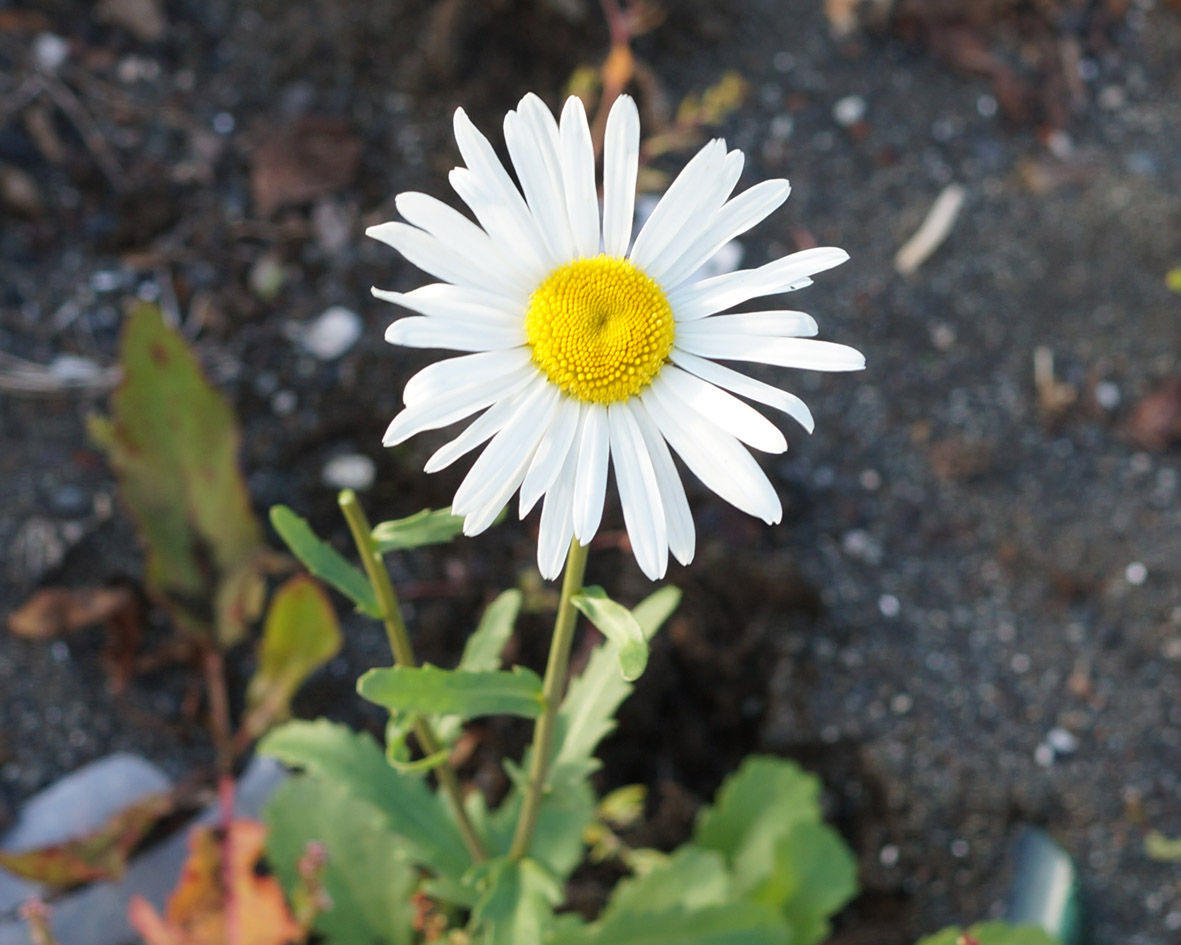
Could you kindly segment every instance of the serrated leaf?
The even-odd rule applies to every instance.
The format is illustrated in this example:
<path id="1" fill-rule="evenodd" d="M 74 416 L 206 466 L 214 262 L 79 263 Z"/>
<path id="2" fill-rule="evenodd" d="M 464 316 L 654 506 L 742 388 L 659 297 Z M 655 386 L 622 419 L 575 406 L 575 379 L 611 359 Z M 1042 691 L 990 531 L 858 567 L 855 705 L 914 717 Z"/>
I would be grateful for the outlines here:
<path id="1" fill-rule="evenodd" d="M 419 667 L 396 667 L 368 670 L 357 682 L 358 693 L 366 699 L 396 712 L 459 716 L 465 718 L 504 714 L 535 719 L 543 708 L 541 680 L 533 671 L 517 666 L 512 671 L 472 672 L 442 669 L 431 665 Z"/>
<path id="2" fill-rule="evenodd" d="M 336 615 L 329 600 L 316 581 L 306 575 L 296 575 L 279 587 L 270 602 L 258 651 L 258 667 L 247 689 L 247 712 L 242 728 L 252 738 L 257 737 L 273 725 L 289 718 L 291 699 L 311 674 L 338 653 L 342 644 L 342 637 Z"/>
<path id="3" fill-rule="evenodd" d="M 228 646 L 238 642 L 261 609 L 264 590 L 261 570 L 264 553 L 260 526 L 252 511 L 238 459 L 241 438 L 236 418 L 226 398 L 210 384 L 182 335 L 166 326 L 157 306 L 140 303 L 127 318 L 119 344 L 123 379 L 111 396 L 109 418 L 92 417 L 88 425 L 91 438 L 104 450 L 118 480 L 121 497 L 133 516 L 146 552 L 146 583 L 151 593 L 166 607 L 183 630 Z"/>
<path id="4" fill-rule="evenodd" d="M 562 900 L 562 887 L 540 864 L 530 858 L 517 861 L 504 861 L 490 865 L 487 871 L 487 888 L 476 904 L 473 915 L 476 925 L 476 941 L 484 945 L 519 945 L 542 942 L 553 917 L 553 907 Z"/>
<path id="5" fill-rule="evenodd" d="M 773 871 L 762 884 L 750 890 L 748 897 L 776 909 L 785 917 L 791 927 L 793 945 L 814 945 L 826 939 L 831 931 L 829 920 L 857 893 L 857 863 L 841 836 L 827 824 L 810 821 L 798 821 L 775 845 Z M 743 853 L 739 853 L 735 865 L 735 875 L 740 878 L 754 873 L 743 861 Z M 749 844 L 744 850 L 754 852 Z"/>
<path id="6" fill-rule="evenodd" d="M 383 522 L 373 528 L 372 537 L 379 553 L 384 554 L 394 551 L 408 550 L 424 546 L 449 542 L 462 533 L 463 518 L 452 514 L 450 508 L 438 510 L 426 509 L 402 519 Z"/>
<path id="7" fill-rule="evenodd" d="M 523 596 L 519 590 L 511 589 L 502 593 L 486 608 L 478 626 L 466 642 L 458 668 L 467 671 L 492 671 L 500 668 L 502 653 L 513 632 L 515 621 L 520 610 Z"/>
<path id="8" fill-rule="evenodd" d="M 60 888 L 97 880 L 117 880 L 123 877 L 128 856 L 157 822 L 173 810 L 173 801 L 169 795 L 153 794 L 113 815 L 97 829 L 86 835 L 46 847 L 17 851 L 0 851 L 0 868 L 30 881 Z"/>
<path id="9" fill-rule="evenodd" d="M 675 851 L 671 856 L 644 875 L 622 880 L 617 884 L 603 913 L 604 920 L 623 914 L 635 915 L 650 912 L 660 912 L 675 908 L 697 909 L 725 903 L 733 899 L 731 878 L 722 854 L 688 844 Z"/>
<path id="10" fill-rule="evenodd" d="M 1040 928 L 1030 925 L 1014 925 L 1001 921 L 993 921 L 974 925 L 967 932 L 967 936 L 979 945 L 1061 945 L 1058 941 Z M 951 927 L 920 940 L 916 945 L 962 945 L 966 940 L 964 931 L 958 927 Z"/>
<path id="11" fill-rule="evenodd" d="M 332 944 L 409 945 L 413 940 L 413 909 L 411 897 L 418 881 L 418 871 L 402 850 L 401 839 L 389 829 L 386 816 L 372 804 L 358 799 L 344 785 L 306 774 L 291 779 L 279 787 L 266 806 L 265 819 L 268 826 L 268 860 L 290 895 L 299 888 L 298 862 L 311 842 L 322 845 L 327 855 L 320 879 L 332 905 L 316 917 L 314 928 Z"/>
<path id="12" fill-rule="evenodd" d="M 667 585 L 657 590 L 632 608 L 632 614 L 643 630 L 646 639 L 650 640 L 677 608 L 682 598 L 682 592 L 675 585 Z"/>
<path id="13" fill-rule="evenodd" d="M 327 583 L 352 601 L 360 612 L 380 620 L 382 615 L 373 590 L 365 575 L 345 559 L 342 555 L 316 535 L 306 520 L 284 505 L 275 505 L 270 508 L 270 522 L 279 536 L 309 572 Z"/>
<path id="14" fill-rule="evenodd" d="M 790 932 L 781 918 L 771 910 L 753 903 L 741 902 L 695 909 L 679 908 L 639 913 L 621 912 L 609 918 L 580 929 L 563 930 L 563 934 L 553 936 L 552 945 L 676 945 L 782 945 L 791 941 Z"/>
<path id="15" fill-rule="evenodd" d="M 471 863 L 461 836 L 442 799 L 430 791 L 419 776 L 397 772 L 387 764 L 379 747 L 368 735 L 354 732 L 345 726 L 319 720 L 314 722 L 290 722 L 273 730 L 259 743 L 258 750 L 285 763 L 338 783 L 359 799 L 373 805 L 386 816 L 389 829 L 400 837 L 407 853 L 414 860 L 457 884 Z"/>
<path id="16" fill-rule="evenodd" d="M 572 598 L 573 605 L 590 620 L 599 631 L 616 645 L 620 669 L 625 680 L 634 681 L 643 673 L 648 661 L 648 645 L 646 636 L 639 623 L 629 610 L 608 597 L 602 588 L 593 586 L 585 588 Z"/>

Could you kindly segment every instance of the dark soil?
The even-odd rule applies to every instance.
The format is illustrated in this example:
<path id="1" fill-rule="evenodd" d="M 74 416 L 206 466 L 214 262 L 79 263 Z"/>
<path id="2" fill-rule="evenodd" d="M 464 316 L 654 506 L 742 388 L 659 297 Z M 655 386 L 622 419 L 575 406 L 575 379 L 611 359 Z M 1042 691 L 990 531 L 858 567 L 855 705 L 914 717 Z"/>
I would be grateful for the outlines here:
<path id="1" fill-rule="evenodd" d="M 639 781 L 651 786 L 651 843 L 683 839 L 694 809 L 751 750 L 792 756 L 825 778 L 834 819 L 860 857 L 865 892 L 840 923 L 840 942 L 906 943 L 943 925 L 995 915 L 1009 886 L 1010 840 L 1022 824 L 1042 825 L 1076 858 L 1087 900 L 1092 945 L 1164 945 L 1181 935 L 1178 866 L 1146 857 L 1144 832 L 1181 833 L 1181 602 L 1177 595 L 1181 493 L 1177 430 L 1181 302 L 1164 283 L 1181 252 L 1181 15 L 1149 3 L 994 3 L 988 16 L 960 16 L 946 3 L 900 3 L 900 19 L 836 42 L 818 0 L 754 0 L 736 7 L 695 1 L 667 5 L 667 21 L 635 44 L 652 77 L 640 93 L 647 121 L 734 69 L 750 84 L 746 102 L 720 130 L 749 156 L 745 182 L 787 175 L 795 188 L 787 207 L 743 242 L 749 264 L 816 242 L 846 247 L 853 259 L 796 299 L 829 337 L 863 349 L 870 367 L 863 376 L 766 375 L 807 396 L 818 430 L 766 465 L 784 496 L 785 524 L 766 529 L 697 488 L 698 560 L 669 574 L 687 593 L 607 748 L 603 788 Z M 423 277 L 361 231 L 393 215 L 393 195 L 414 188 L 447 198 L 445 172 L 457 162 L 449 115 L 460 104 L 495 138 L 500 115 L 529 89 L 556 103 L 575 65 L 598 63 L 607 35 L 595 11 L 571 21 L 545 0 L 447 0 L 412 3 L 167 2 L 162 35 L 145 39 L 72 0 L 43 0 L 30 15 L 0 4 L 0 352 L 43 366 L 66 353 L 111 366 L 124 305 L 135 296 L 159 300 L 180 323 L 244 419 L 244 463 L 257 509 L 284 501 L 345 545 L 322 466 L 334 456 L 359 451 L 378 465 L 365 505 L 383 519 L 447 503 L 463 470 L 427 477 L 420 469 L 436 438 L 386 452 L 379 441 L 410 373 L 430 358 L 381 343 L 392 308 L 369 298 L 369 285 L 408 289 Z M 96 629 L 49 645 L 0 636 L 0 813 L 70 769 L 118 747 L 141 752 L 180 777 L 210 762 L 208 741 L 192 710 L 196 678 L 182 667 L 142 676 L 112 697 L 102 669 L 102 633 Z M 45 584 L 85 585 L 137 577 L 142 563 L 101 456 L 87 443 L 82 421 L 104 402 L 99 392 L 0 393 L 0 612 Z M 536 522 L 508 522 L 482 538 L 392 561 L 424 656 L 446 663 L 487 599 L 532 574 Z M 302 693 L 298 709 L 376 725 L 351 690 L 357 672 L 388 660 L 381 631 L 351 620 L 346 653 Z M 896 274 L 892 256 L 949 182 L 966 187 L 966 203 L 950 239 L 909 279 Z M 367 329 L 361 344 L 330 363 L 305 354 L 293 332 L 333 304 L 359 312 Z M 610 506 L 590 576 L 627 602 L 650 590 L 621 544 L 619 511 Z M 65 62 L 39 79 L 35 36 L 47 30 L 70 43 Z M 524 659 L 540 661 L 546 624 L 541 614 L 523 618 L 517 646 Z M 311 199 L 290 196 L 308 169 L 339 186 Z M 842 125 L 833 106 L 857 95 L 865 116 Z M 492 791 L 491 764 L 478 752 L 468 772 Z M 1035 383 L 1035 348 L 1053 355 L 1053 373 Z M 258 291 L 263 263 L 282 275 L 274 295 Z M 488 731 L 489 745 L 519 743 L 521 731 Z M 168 638 L 154 623 L 149 648 Z"/>

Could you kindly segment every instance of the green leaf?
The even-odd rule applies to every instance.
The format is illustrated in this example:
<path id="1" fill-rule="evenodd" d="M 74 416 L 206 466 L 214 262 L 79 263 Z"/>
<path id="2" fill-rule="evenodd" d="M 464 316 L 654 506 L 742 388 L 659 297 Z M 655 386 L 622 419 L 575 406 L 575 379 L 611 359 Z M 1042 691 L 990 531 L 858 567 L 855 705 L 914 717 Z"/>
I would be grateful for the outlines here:
<path id="1" fill-rule="evenodd" d="M 1153 829 L 1145 836 L 1144 843 L 1145 854 L 1152 860 L 1167 862 L 1181 860 L 1181 838 L 1171 838 Z"/>
<path id="2" fill-rule="evenodd" d="M 451 509 L 437 510 L 425 509 L 406 518 L 380 523 L 372 529 L 372 537 L 379 553 L 384 554 L 394 551 L 407 550 L 429 545 L 449 542 L 462 532 L 463 518 L 451 514 Z"/>
<path id="3" fill-rule="evenodd" d="M 535 719 L 542 711 L 541 680 L 534 672 L 522 667 L 515 667 L 513 671 L 473 672 L 443 669 L 430 665 L 415 668 L 397 667 L 369 670 L 358 679 L 357 690 L 362 697 L 394 711 L 432 715 L 456 715 L 466 718 L 503 714 Z"/>
<path id="4" fill-rule="evenodd" d="M 342 644 L 342 637 L 336 615 L 326 595 L 312 578 L 299 574 L 281 585 L 271 599 L 258 652 L 258 667 L 247 689 L 247 713 L 242 726 L 252 739 L 289 716 L 291 699 L 309 676 L 338 653 Z"/>
<path id="5" fill-rule="evenodd" d="M 682 591 L 673 585 L 666 585 L 653 593 L 632 608 L 632 615 L 642 628 L 646 639 L 650 640 L 677 608 L 682 598 Z"/>
<path id="6" fill-rule="evenodd" d="M 584 848 L 583 836 L 594 815 L 595 797 L 586 782 L 575 782 L 559 790 L 551 787 L 543 797 L 530 853 L 533 858 L 544 865 L 555 875 L 565 880 L 583 860 Z M 521 789 L 515 784 L 508 796 L 488 819 L 488 845 L 497 854 L 508 854 L 523 801 Z"/>
<path id="7" fill-rule="evenodd" d="M 458 668 L 467 671 L 493 671 L 500 668 L 502 653 L 513 632 L 514 624 L 521 607 L 523 596 L 519 590 L 511 589 L 500 594 L 485 610 L 477 629 L 471 634 L 465 644 Z"/>
<path id="8" fill-rule="evenodd" d="M 624 679 L 630 681 L 638 679 L 646 667 L 648 659 L 647 638 L 639 623 L 628 609 L 610 599 L 601 587 L 585 587 L 580 594 L 573 596 L 572 604 L 589 619 L 601 633 L 617 646 L 619 663 Z"/>
<path id="9" fill-rule="evenodd" d="M 291 779 L 279 787 L 266 806 L 268 860 L 289 894 L 299 886 L 298 863 L 310 842 L 324 846 L 327 856 L 321 879 L 333 906 L 318 915 L 313 927 L 333 945 L 361 944 L 408 945 L 413 941 L 414 911 L 411 898 L 418 881 L 418 872 L 402 848 L 401 839 L 389 829 L 387 818 L 376 806 L 359 799 L 342 784 L 306 774 Z"/>
<path id="10" fill-rule="evenodd" d="M 966 934 L 980 945 L 1061 945 L 1058 941 L 1040 928 L 1030 925 L 1014 926 L 1000 920 L 973 925 Z M 963 940 L 964 932 L 960 927 L 951 927 L 920 940 L 916 945 L 957 945 Z"/>
<path id="11" fill-rule="evenodd" d="M 723 857 L 718 853 L 687 844 L 676 851 L 662 863 L 643 875 L 620 881 L 616 886 L 604 911 L 603 918 L 608 919 L 624 913 L 634 915 L 650 912 L 660 912 L 679 907 L 694 909 L 725 904 L 733 899 L 731 878 Z"/>
<path id="12" fill-rule="evenodd" d="M 792 927 L 792 945 L 813 945 L 826 939 L 832 930 L 828 919 L 850 901 L 857 892 L 857 863 L 841 836 L 827 824 L 800 820 L 775 844 L 773 872 L 749 897 L 780 911 Z M 740 876 L 752 873 L 743 865 L 743 855 L 739 854 L 734 873 Z"/>
<path id="13" fill-rule="evenodd" d="M 400 836 L 405 852 L 415 861 L 458 884 L 471 863 L 461 836 L 441 797 L 431 792 L 419 776 L 397 772 L 387 764 L 379 747 L 368 735 L 354 732 L 345 726 L 319 720 L 314 722 L 291 722 L 272 730 L 259 744 L 258 750 L 311 773 L 338 783 L 355 797 L 374 806 L 385 815 L 389 829 Z"/>
<path id="14" fill-rule="evenodd" d="M 323 580 L 354 602 L 359 611 L 376 619 L 381 619 L 382 614 L 371 585 L 365 575 L 328 544 L 319 539 L 306 521 L 285 505 L 275 505 L 270 508 L 270 522 L 279 536 L 309 572 Z"/>
<path id="15" fill-rule="evenodd" d="M 476 926 L 476 941 L 485 945 L 520 945 L 542 942 L 553 917 L 553 907 L 562 901 L 562 886 L 535 860 L 510 861 L 506 859 L 490 865 L 487 871 L 487 888 L 476 904 L 473 915 Z"/>
<path id="16" fill-rule="evenodd" d="M 563 934 L 553 936 L 552 945 L 783 945 L 790 942 L 790 931 L 774 912 L 757 904 L 739 902 L 693 909 L 681 908 L 639 913 L 622 912 L 582 929 L 563 929 Z"/>
<path id="17" fill-rule="evenodd" d="M 91 437 L 103 450 L 116 474 L 122 499 L 132 514 L 146 552 L 146 583 L 150 592 L 166 607 L 182 630 L 228 646 L 240 641 L 261 610 L 266 596 L 262 568 L 265 555 L 260 526 L 253 512 L 238 463 L 241 435 L 230 403 L 209 382 L 182 335 L 166 326 L 157 306 L 141 303 L 127 317 L 120 340 L 120 357 L 123 379 L 110 398 L 110 417 L 91 417 L 88 427 Z"/>
<path id="18" fill-rule="evenodd" d="M 1171 269 L 1166 275 L 1166 284 L 1167 288 L 1176 293 L 1181 294 L 1181 266 Z"/>

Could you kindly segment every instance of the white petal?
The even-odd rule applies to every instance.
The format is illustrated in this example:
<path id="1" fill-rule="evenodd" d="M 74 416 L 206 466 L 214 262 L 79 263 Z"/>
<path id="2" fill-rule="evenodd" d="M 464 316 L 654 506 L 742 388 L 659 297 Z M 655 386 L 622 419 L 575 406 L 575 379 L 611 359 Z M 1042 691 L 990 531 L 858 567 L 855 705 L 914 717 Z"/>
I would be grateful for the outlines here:
<path id="1" fill-rule="evenodd" d="M 439 279 L 458 285 L 494 292 L 511 299 L 520 295 L 508 279 L 500 278 L 493 280 L 481 265 L 458 254 L 431 234 L 401 222 L 388 222 L 366 228 L 366 235 L 379 240 L 394 248 L 414 265 Z"/>
<path id="2" fill-rule="evenodd" d="M 573 509 L 574 534 L 582 545 L 588 544 L 594 536 L 600 524 L 604 505 L 608 467 L 609 439 L 606 407 L 598 404 L 589 404 L 586 409 L 578 450 L 578 460 Z"/>
<path id="3" fill-rule="evenodd" d="M 578 450 L 571 449 L 559 474 L 544 500 L 539 528 L 538 549 L 538 564 L 542 578 L 553 581 L 560 574 L 573 538 L 572 506 L 578 462 Z"/>
<path id="4" fill-rule="evenodd" d="M 640 396 L 643 404 L 667 441 L 704 485 L 732 505 L 771 524 L 777 523 L 782 517 L 782 507 L 773 487 L 750 453 L 733 437 L 706 421 L 686 425 L 676 413 L 676 404 L 665 406 L 654 387 L 650 387 Z"/>
<path id="5" fill-rule="evenodd" d="M 831 342 L 797 338 L 772 338 L 737 335 L 686 336 L 680 335 L 677 339 L 677 346 L 687 352 L 712 359 L 749 361 L 793 368 L 832 372 L 862 370 L 865 366 L 864 356 L 851 347 Z"/>
<path id="6" fill-rule="evenodd" d="M 609 256 L 621 257 L 626 255 L 632 231 L 640 135 L 639 116 L 633 99 L 627 95 L 619 95 L 611 109 L 606 124 L 604 156 L 603 209 L 603 236 L 604 252 Z"/>
<path id="7" fill-rule="evenodd" d="M 614 403 L 608 409 L 610 450 L 627 532 L 638 564 L 649 580 L 659 580 L 667 572 L 668 540 L 666 520 L 657 479 L 641 433 L 626 403 Z"/>
<path id="8" fill-rule="evenodd" d="M 454 130 L 457 143 L 481 202 L 490 201 L 493 206 L 501 208 L 515 221 L 515 226 L 528 235 L 528 242 L 544 249 L 544 243 L 538 225 L 520 192 L 501 163 L 488 139 L 475 128 L 462 109 L 457 109 L 454 118 Z M 458 193 L 466 200 L 466 196 L 456 187 Z M 476 208 L 469 203 L 475 213 Z"/>
<path id="9" fill-rule="evenodd" d="M 483 321 L 421 317 L 416 316 L 401 319 L 391 324 L 385 334 L 385 340 L 390 343 L 419 348 L 438 348 L 472 352 L 507 349 L 526 344 L 526 338 L 523 323 L 505 325 Z"/>
<path id="10" fill-rule="evenodd" d="M 486 506 L 496 497 L 503 495 L 492 515 L 498 513 L 521 482 L 538 443 L 556 407 L 558 392 L 551 384 L 534 385 L 525 398 L 519 400 L 512 416 L 496 434 L 480 455 L 456 491 L 452 504 L 453 513 L 465 516 Z M 514 477 L 519 467 L 519 476 Z"/>
<path id="11" fill-rule="evenodd" d="M 808 314 L 795 311 L 782 310 L 725 315 L 716 315 L 683 323 L 677 326 L 677 337 L 686 336 L 702 337 L 716 335 L 749 335 L 763 337 L 806 337 L 815 335 L 818 330 L 815 320 Z"/>
<path id="12" fill-rule="evenodd" d="M 512 324 L 523 320 L 527 297 L 519 303 L 501 296 L 475 289 L 443 283 L 432 283 L 404 293 L 372 287 L 371 293 L 377 298 L 399 305 L 426 316 L 442 318 L 455 317 L 460 319 L 497 321 L 503 324 Z"/>
<path id="13" fill-rule="evenodd" d="M 558 155 L 558 131 L 552 115 L 536 96 L 527 95 L 518 106 L 519 110 L 509 112 L 504 119 L 505 140 L 531 213 L 539 225 L 542 237 L 554 257 L 565 261 L 574 258 L 575 247 L 565 206 L 565 198 Z"/>
<path id="14" fill-rule="evenodd" d="M 568 215 L 578 255 L 588 258 L 596 256 L 599 251 L 599 205 L 596 185 L 594 148 L 585 111 L 581 99 L 571 95 L 562 111 L 560 124 L 561 166 Z"/>
<path id="15" fill-rule="evenodd" d="M 666 442 L 639 399 L 629 404 L 641 433 L 655 472 L 665 513 L 669 547 L 672 553 L 682 564 L 687 565 L 693 560 L 695 549 L 695 529 L 690 508 L 680 476 L 673 461 Z"/>
<path id="16" fill-rule="evenodd" d="M 529 367 L 521 367 L 512 373 L 461 387 L 443 395 L 408 406 L 392 420 L 383 438 L 383 446 L 393 446 L 420 432 L 443 427 L 460 420 L 504 398 L 510 397 L 529 383 L 537 374 Z"/>
<path id="17" fill-rule="evenodd" d="M 531 354 L 527 348 L 504 351 L 486 352 L 446 359 L 429 365 L 411 377 L 404 388 L 403 399 L 406 406 L 414 406 L 455 392 L 467 386 L 514 375 L 531 363 Z"/>
<path id="18" fill-rule="evenodd" d="M 542 239 L 538 228 L 520 194 L 514 190 L 519 206 L 519 210 L 499 199 L 494 191 L 481 184 L 480 180 L 469 168 L 457 167 L 449 172 L 449 181 L 457 194 L 466 204 L 489 235 L 499 246 L 512 248 L 518 259 L 518 266 L 538 281 L 552 268 L 556 260 L 550 254 Z"/>
<path id="19" fill-rule="evenodd" d="M 445 444 L 430 457 L 424 467 L 424 472 L 433 473 L 442 470 L 489 439 L 507 424 L 516 413 L 524 399 L 528 396 L 531 389 L 531 384 L 512 396 L 496 402 L 479 417 L 474 420 L 454 439 Z M 544 379 L 538 377 L 533 383 L 545 383 Z"/>
<path id="20" fill-rule="evenodd" d="M 397 195 L 395 207 L 407 222 L 432 235 L 455 256 L 460 257 L 465 264 L 479 271 L 487 283 L 503 292 L 527 296 L 535 287 L 535 280 L 530 272 L 518 265 L 514 257 L 501 251 L 483 230 L 456 210 L 433 197 L 421 193 L 410 192 Z"/>
<path id="21" fill-rule="evenodd" d="M 798 396 L 713 362 L 674 348 L 671 357 L 672 361 L 690 373 L 739 395 L 754 400 L 785 412 L 796 420 L 810 433 L 814 430 L 814 419 L 807 405 Z"/>
<path id="22" fill-rule="evenodd" d="M 848 259 L 848 254 L 842 249 L 830 247 L 819 247 L 789 255 L 753 270 L 739 270 L 680 287 L 670 292 L 667 296 L 679 322 L 705 317 L 725 310 L 749 299 L 785 292 L 797 287 L 810 276 L 840 264 Z"/>
<path id="23" fill-rule="evenodd" d="M 715 184 L 726 160 L 725 142 L 719 138 L 708 143 L 692 158 L 666 191 L 639 233 L 629 257 L 635 265 L 647 272 L 652 262 L 671 241 L 681 234 L 685 226 L 690 224 L 691 216 L 697 205 L 698 196 Z"/>
<path id="24" fill-rule="evenodd" d="M 669 215 L 669 236 L 663 248 L 653 256 L 645 267 L 645 271 L 667 290 L 673 288 L 695 272 L 700 264 L 679 274 L 680 262 L 690 250 L 701 242 L 703 234 L 708 236 L 712 224 L 736 185 L 741 174 L 744 158 L 741 151 L 735 150 L 726 155 L 718 172 L 700 182 L 696 191 L 683 193 L 680 198 L 683 203 L 679 213 Z"/>
<path id="25" fill-rule="evenodd" d="M 544 493 L 550 489 L 562 468 L 580 429 L 581 407 L 578 401 L 563 397 L 559 402 L 558 411 L 542 439 L 521 487 L 519 510 L 519 517 L 524 519 Z"/>
<path id="26" fill-rule="evenodd" d="M 787 448 L 787 443 L 781 431 L 758 412 L 732 395 L 715 386 L 673 366 L 666 366 L 652 384 L 663 389 L 658 392 L 666 403 L 679 403 L 693 410 L 733 436 L 752 447 L 768 453 L 783 453 Z"/>
<path id="27" fill-rule="evenodd" d="M 669 290 L 691 276 L 729 241 L 751 229 L 781 206 L 790 193 L 790 186 L 786 180 L 768 180 L 751 187 L 717 211 L 707 225 L 680 253 L 678 258 L 669 265 L 655 265 L 649 274 Z"/>

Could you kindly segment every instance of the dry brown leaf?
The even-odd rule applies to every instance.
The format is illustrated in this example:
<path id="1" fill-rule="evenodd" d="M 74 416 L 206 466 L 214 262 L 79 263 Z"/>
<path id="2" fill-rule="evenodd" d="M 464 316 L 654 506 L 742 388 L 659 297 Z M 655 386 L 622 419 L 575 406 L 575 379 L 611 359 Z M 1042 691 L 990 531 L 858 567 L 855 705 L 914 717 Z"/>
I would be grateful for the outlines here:
<path id="1" fill-rule="evenodd" d="M 8 629 L 16 635 L 31 639 L 46 639 L 66 635 L 88 626 L 105 621 L 134 603 L 134 594 L 126 587 L 100 588 L 66 588 L 52 587 L 40 590 L 16 611 L 10 614 L 7 621 Z"/>
<path id="2" fill-rule="evenodd" d="M 287 128 L 277 131 L 255 150 L 251 176 L 252 195 L 259 216 L 268 217 L 282 207 L 304 203 L 347 187 L 354 179 L 360 158 L 362 143 L 346 119 L 324 116 L 305 116 Z"/>
<path id="3" fill-rule="evenodd" d="M 1124 434 L 1136 445 L 1149 451 L 1160 451 L 1181 440 L 1181 378 L 1170 376 L 1136 404 L 1123 426 Z"/>

